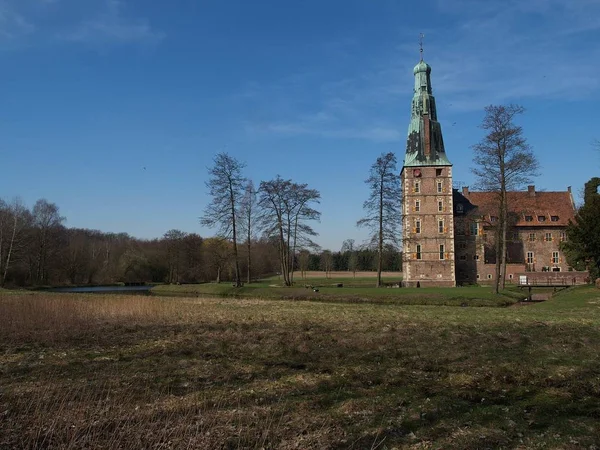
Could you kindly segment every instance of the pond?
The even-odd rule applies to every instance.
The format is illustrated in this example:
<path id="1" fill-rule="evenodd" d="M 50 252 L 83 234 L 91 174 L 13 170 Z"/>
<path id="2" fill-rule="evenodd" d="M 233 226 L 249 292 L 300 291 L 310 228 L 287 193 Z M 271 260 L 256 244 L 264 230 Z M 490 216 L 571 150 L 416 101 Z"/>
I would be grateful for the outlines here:
<path id="1" fill-rule="evenodd" d="M 69 287 L 60 287 L 47 289 L 51 292 L 72 293 L 129 293 L 150 294 L 150 291 L 154 285 L 143 285 L 141 286 L 91 286 Z"/>

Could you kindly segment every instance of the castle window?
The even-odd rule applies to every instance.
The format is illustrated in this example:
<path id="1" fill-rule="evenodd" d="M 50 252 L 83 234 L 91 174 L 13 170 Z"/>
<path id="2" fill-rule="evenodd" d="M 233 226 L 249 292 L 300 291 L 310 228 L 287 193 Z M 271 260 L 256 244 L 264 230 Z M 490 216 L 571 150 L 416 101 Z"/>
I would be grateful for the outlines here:
<path id="1" fill-rule="evenodd" d="M 527 264 L 533 264 L 534 262 L 534 253 L 532 252 L 527 252 Z"/>
<path id="2" fill-rule="evenodd" d="M 438 201 L 438 212 L 443 212 L 443 201 Z"/>
<path id="3" fill-rule="evenodd" d="M 436 177 L 438 177 L 442 176 L 442 169 L 436 169 Z"/>
<path id="4" fill-rule="evenodd" d="M 566 241 L 566 233 L 564 232 L 560 232 L 560 241 L 562 242 Z"/>
<path id="5" fill-rule="evenodd" d="M 529 236 L 529 241 L 532 242 L 536 240 L 536 238 L 535 233 L 530 233 Z"/>
<path id="6" fill-rule="evenodd" d="M 545 241 L 547 242 L 551 242 L 553 240 L 552 237 L 552 233 L 545 233 Z"/>
<path id="7" fill-rule="evenodd" d="M 511 279 L 513 279 L 513 274 L 509 274 L 509 279 L 513 280 Z"/>
<path id="8" fill-rule="evenodd" d="M 420 183 L 419 181 L 415 181 L 414 184 L 413 192 L 416 193 L 420 193 Z"/>
<path id="9" fill-rule="evenodd" d="M 559 253 L 558 251 L 554 251 L 553 253 L 552 251 L 552 263 L 554 264 L 558 264 L 559 262 Z"/>
<path id="10" fill-rule="evenodd" d="M 416 246 L 416 258 L 417 260 L 421 260 L 422 259 L 421 246 L 422 245 L 418 244 Z"/>
<path id="11" fill-rule="evenodd" d="M 468 255 L 460 255 L 459 259 L 463 261 L 465 261 L 466 260 Z"/>
<path id="12" fill-rule="evenodd" d="M 437 191 L 438 193 L 442 193 L 443 191 L 443 183 L 441 182 L 437 182 Z"/>
<path id="13" fill-rule="evenodd" d="M 546 217 L 542 215 L 538 215 L 538 221 L 541 222 L 545 222 L 546 218 Z"/>
<path id="14" fill-rule="evenodd" d="M 477 274 L 476 277 L 476 279 L 480 279 L 480 274 Z"/>
<path id="15" fill-rule="evenodd" d="M 478 235 L 479 231 L 479 226 L 478 222 L 471 222 L 470 225 L 470 233 L 473 235 Z"/>
<path id="16" fill-rule="evenodd" d="M 487 277 L 488 279 L 492 279 L 492 274 L 488 274 Z"/>
<path id="17" fill-rule="evenodd" d="M 559 218 L 559 216 L 553 215 L 551 217 L 551 221 L 554 222 L 558 222 Z"/>
<path id="18" fill-rule="evenodd" d="M 415 223 L 415 232 L 416 234 L 420 234 L 421 232 L 421 221 L 419 220 L 418 219 Z"/>
<path id="19" fill-rule="evenodd" d="M 497 216 L 490 216 L 490 222 L 493 223 L 497 222 L 498 218 Z"/>
<path id="20" fill-rule="evenodd" d="M 525 221 L 528 222 L 532 222 L 533 220 L 533 216 L 527 215 L 525 217 Z"/>
<path id="21" fill-rule="evenodd" d="M 466 243 L 464 242 L 460 242 L 458 245 L 459 249 L 463 250 L 466 249 Z"/>
<path id="22" fill-rule="evenodd" d="M 439 247 L 439 258 L 440 260 L 444 260 L 445 259 L 445 255 L 444 252 L 445 252 L 444 248 L 444 244 L 440 244 Z"/>
<path id="23" fill-rule="evenodd" d="M 473 256 L 473 259 L 476 261 L 478 261 L 480 258 L 478 254 L 477 254 Z"/>
<path id="24" fill-rule="evenodd" d="M 463 205 L 462 203 L 458 203 L 456 206 L 456 209 L 457 213 L 462 213 L 463 211 Z"/>
<path id="25" fill-rule="evenodd" d="M 414 211 L 416 212 L 420 212 L 420 201 L 418 200 L 416 200 L 415 203 Z"/>
<path id="26" fill-rule="evenodd" d="M 443 233 L 445 232 L 444 227 L 444 220 L 438 220 L 438 231 L 439 233 Z"/>

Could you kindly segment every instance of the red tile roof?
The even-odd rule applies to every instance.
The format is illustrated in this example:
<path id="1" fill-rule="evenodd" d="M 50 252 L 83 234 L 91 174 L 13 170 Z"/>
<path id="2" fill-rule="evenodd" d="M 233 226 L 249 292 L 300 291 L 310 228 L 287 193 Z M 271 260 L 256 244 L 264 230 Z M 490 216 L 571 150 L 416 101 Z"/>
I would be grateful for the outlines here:
<path id="1" fill-rule="evenodd" d="M 509 211 L 518 216 L 517 226 L 540 227 L 566 226 L 570 220 L 574 220 L 575 210 L 570 191 L 556 192 L 514 191 L 507 193 Z M 496 216 L 498 194 L 491 192 L 463 192 L 463 195 L 478 209 L 476 214 L 483 216 L 485 220 L 489 221 L 491 216 Z M 531 216 L 532 220 L 526 222 L 526 216 Z M 538 220 L 544 216 L 544 221 Z"/>

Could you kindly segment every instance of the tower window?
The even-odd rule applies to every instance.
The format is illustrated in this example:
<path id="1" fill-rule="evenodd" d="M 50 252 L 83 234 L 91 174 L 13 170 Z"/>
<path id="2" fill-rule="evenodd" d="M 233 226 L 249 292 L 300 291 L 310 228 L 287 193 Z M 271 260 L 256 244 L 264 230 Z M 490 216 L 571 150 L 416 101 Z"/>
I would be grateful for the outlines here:
<path id="1" fill-rule="evenodd" d="M 438 232 L 440 233 L 444 233 L 444 220 L 438 220 Z"/>
<path id="2" fill-rule="evenodd" d="M 419 181 L 415 181 L 414 184 L 414 190 L 413 188 L 414 193 L 420 193 L 420 183 Z"/>
<path id="3" fill-rule="evenodd" d="M 421 246 L 422 245 L 418 244 L 416 246 L 416 258 L 417 260 L 421 260 L 422 259 Z"/>
<path id="4" fill-rule="evenodd" d="M 439 258 L 440 260 L 444 260 L 445 258 L 445 248 L 444 244 L 440 244 L 439 247 Z"/>
<path id="5" fill-rule="evenodd" d="M 438 177 L 442 176 L 442 169 L 436 169 L 436 177 Z"/>
<path id="6" fill-rule="evenodd" d="M 421 232 L 421 221 L 419 220 L 418 219 L 415 223 L 415 232 L 416 234 L 420 234 Z"/>
<path id="7" fill-rule="evenodd" d="M 441 182 L 437 182 L 437 191 L 438 193 L 442 193 L 443 191 L 443 183 Z"/>
<path id="8" fill-rule="evenodd" d="M 438 201 L 438 212 L 443 212 L 443 201 Z"/>

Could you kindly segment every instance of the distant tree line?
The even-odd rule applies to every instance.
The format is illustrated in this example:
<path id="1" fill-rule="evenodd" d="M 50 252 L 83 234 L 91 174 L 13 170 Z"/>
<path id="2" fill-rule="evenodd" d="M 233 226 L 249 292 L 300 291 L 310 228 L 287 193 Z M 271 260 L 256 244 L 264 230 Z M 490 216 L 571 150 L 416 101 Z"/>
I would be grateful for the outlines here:
<path id="1" fill-rule="evenodd" d="M 206 237 L 174 229 L 155 239 L 139 239 L 124 233 L 112 233 L 89 229 L 69 228 L 65 226 L 66 219 L 56 204 L 41 198 L 30 209 L 17 200 L 10 202 L 0 199 L 0 286 L 28 286 L 106 284 L 122 282 L 157 282 L 172 283 L 235 282 L 236 272 L 232 241 L 221 237 Z M 377 269 L 377 253 L 376 249 L 356 248 L 353 240 L 347 240 L 338 252 L 313 248 L 309 251 L 302 244 L 289 263 L 297 270 L 326 271 L 371 271 Z M 268 233 L 258 236 L 247 232 L 247 226 L 240 226 L 246 239 L 250 236 L 252 253 L 251 280 L 282 273 L 278 238 Z M 383 270 L 401 270 L 400 254 L 390 246 L 383 253 Z M 248 275 L 248 244 L 238 247 L 240 272 Z"/>

